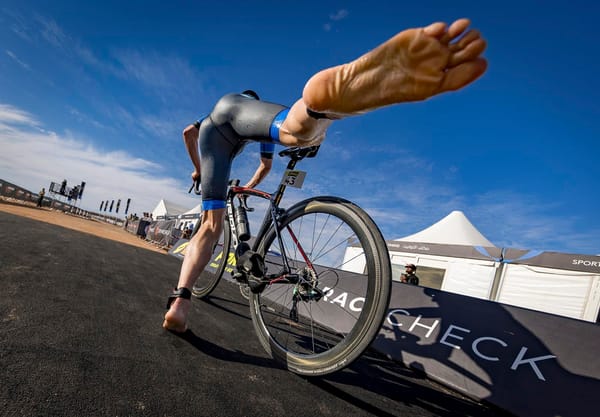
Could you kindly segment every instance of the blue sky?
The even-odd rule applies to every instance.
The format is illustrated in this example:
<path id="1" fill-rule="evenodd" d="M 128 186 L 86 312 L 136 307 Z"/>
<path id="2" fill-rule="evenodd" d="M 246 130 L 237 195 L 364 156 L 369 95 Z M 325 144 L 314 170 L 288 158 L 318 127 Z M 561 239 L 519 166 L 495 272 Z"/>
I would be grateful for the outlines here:
<path id="1" fill-rule="evenodd" d="M 35 191 L 53 181 L 88 182 L 80 206 L 97 211 L 102 200 L 132 198 L 132 212 L 151 211 L 161 198 L 192 208 L 198 201 L 187 194 L 191 166 L 182 144 L 181 131 L 189 123 L 210 110 L 216 99 L 226 93 L 252 88 L 266 100 L 290 105 L 298 98 L 307 79 L 318 70 L 352 60 L 403 29 L 468 16 L 488 41 L 489 72 L 467 89 L 419 103 L 400 105 L 334 123 L 318 157 L 299 166 L 308 172 L 305 188 L 285 197 L 291 202 L 312 194 L 338 195 L 357 202 L 371 214 L 389 240 L 418 232 L 458 209 L 496 246 L 600 254 L 599 188 L 600 118 L 599 48 L 596 27 L 600 14 L 600 5 L 587 1 L 554 2 L 525 0 L 494 3 L 477 1 L 381 2 L 345 1 L 263 2 L 145 1 L 1 1 L 0 10 L 0 177 Z M 258 162 L 258 146 L 252 145 L 235 161 L 233 175 L 247 180 Z M 260 188 L 274 190 L 285 164 L 277 160 L 272 173 Z"/>

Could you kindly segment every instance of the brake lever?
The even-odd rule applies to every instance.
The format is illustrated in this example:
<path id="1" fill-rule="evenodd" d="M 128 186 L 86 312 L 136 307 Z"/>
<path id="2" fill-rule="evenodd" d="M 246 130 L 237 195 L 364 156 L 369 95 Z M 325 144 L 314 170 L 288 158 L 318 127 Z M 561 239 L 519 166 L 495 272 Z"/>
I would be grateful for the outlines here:
<path id="1" fill-rule="evenodd" d="M 254 208 L 249 207 L 247 204 L 247 197 L 249 196 L 243 195 L 245 196 L 240 196 L 239 198 L 241 206 L 248 212 L 253 212 L 254 210 Z"/>
<path id="2" fill-rule="evenodd" d="M 195 193 L 197 195 L 201 195 L 201 188 L 200 190 L 201 181 L 199 180 L 194 180 L 191 187 L 189 188 L 188 193 L 191 193 L 193 189 Z"/>

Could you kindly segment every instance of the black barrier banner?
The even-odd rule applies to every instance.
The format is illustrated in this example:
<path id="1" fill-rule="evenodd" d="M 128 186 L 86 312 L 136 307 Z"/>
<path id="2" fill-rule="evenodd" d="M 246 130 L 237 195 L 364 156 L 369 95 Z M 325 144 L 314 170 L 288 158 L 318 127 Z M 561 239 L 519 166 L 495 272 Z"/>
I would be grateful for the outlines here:
<path id="1" fill-rule="evenodd" d="M 431 289 L 394 282 L 389 312 L 373 347 L 392 358 L 400 361 L 472 397 L 487 401 L 518 415 L 533 417 L 561 416 L 568 417 L 596 415 L 594 404 L 600 388 L 600 359 L 596 351 L 600 343 L 600 325 Z"/>
<path id="2" fill-rule="evenodd" d="M 179 239 L 171 248 L 168 253 L 173 256 L 180 259 L 183 259 L 185 255 L 185 251 L 189 243 L 189 239 Z M 212 261 L 212 258 L 210 263 L 209 261 L 209 265 Z"/>

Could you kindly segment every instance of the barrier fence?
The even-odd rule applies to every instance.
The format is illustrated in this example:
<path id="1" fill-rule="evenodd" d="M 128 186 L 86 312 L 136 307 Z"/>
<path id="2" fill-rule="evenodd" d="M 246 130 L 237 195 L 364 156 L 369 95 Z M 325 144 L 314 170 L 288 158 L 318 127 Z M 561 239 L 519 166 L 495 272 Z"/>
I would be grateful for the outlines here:
<path id="1" fill-rule="evenodd" d="M 23 203 L 33 203 L 37 204 L 40 198 L 39 193 L 35 193 L 4 180 L 0 179 L 0 197 L 10 202 L 11 201 Z M 91 215 L 88 211 L 82 209 L 68 202 L 63 202 L 59 200 L 44 196 L 40 203 L 42 207 L 46 207 L 87 217 Z"/>
<path id="2" fill-rule="evenodd" d="M 144 239 L 160 247 L 168 250 L 182 237 L 183 231 L 177 227 L 177 218 L 173 218 L 169 219 L 151 221 L 147 219 L 142 219 L 126 220 L 125 227 L 127 231 Z"/>
<path id="3" fill-rule="evenodd" d="M 35 193 L 0 178 L 0 197 L 6 201 L 29 205 L 37 205 L 40 201 L 41 207 L 50 208 L 59 211 L 112 224 L 119 226 L 123 225 L 124 220 L 117 217 L 100 214 L 82 209 L 73 204 L 68 201 L 61 201 L 57 199 L 45 196 L 39 201 L 40 197 L 39 193 Z"/>
<path id="4" fill-rule="evenodd" d="M 188 221 L 198 219 L 201 214 L 189 214 L 151 221 L 145 218 L 127 219 L 109 215 L 87 211 L 80 208 L 68 201 L 61 201 L 47 196 L 43 196 L 40 206 L 68 213 L 123 227 L 129 232 L 147 240 L 156 245 L 169 250 L 182 236 L 183 232 L 177 226 L 178 220 L 184 219 Z M 0 179 L 0 197 L 9 202 L 24 203 L 28 205 L 33 205 L 38 203 L 40 197 L 39 193 L 35 193 L 21 187 L 10 182 Z"/>

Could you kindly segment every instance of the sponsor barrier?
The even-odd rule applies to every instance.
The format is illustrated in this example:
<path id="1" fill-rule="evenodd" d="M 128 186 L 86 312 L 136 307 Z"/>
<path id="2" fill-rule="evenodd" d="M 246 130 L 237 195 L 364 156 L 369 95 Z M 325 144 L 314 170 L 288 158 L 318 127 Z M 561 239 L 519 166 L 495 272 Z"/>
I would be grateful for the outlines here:
<path id="1" fill-rule="evenodd" d="M 600 390 L 600 359 L 596 353 L 600 342 L 600 327 L 596 324 L 432 289 L 394 282 L 389 312 L 373 347 L 391 358 L 423 372 L 429 376 L 471 397 L 487 401 L 518 415 L 532 417 L 570 417 L 592 415 L 597 407 L 597 394 Z"/>
<path id="2" fill-rule="evenodd" d="M 423 287 L 393 282 L 388 314 L 372 347 L 392 359 L 424 373 L 429 377 L 473 398 L 488 402 L 520 416 L 537 417 L 574 417 L 594 415 L 597 407 L 597 394 L 600 390 L 600 358 L 596 352 L 600 343 L 600 326 L 587 322 Z M 341 332 L 349 325 L 344 319 L 348 314 L 331 315 L 341 306 L 348 312 L 359 310 L 363 300 L 351 296 L 357 292 L 355 274 L 339 270 L 340 281 L 345 283 L 345 288 L 327 291 L 318 308 L 312 310 L 312 318 Z M 180 239 L 168 253 L 179 258 L 184 258 L 188 240 Z M 206 269 L 213 272 L 217 265 L 215 261 L 225 254 L 217 250 Z M 230 272 L 235 265 L 235 257 L 230 252 L 226 270 Z M 223 276 L 231 281 L 230 274 L 226 272 Z"/>
<path id="3" fill-rule="evenodd" d="M 0 179 L 0 196 L 4 197 L 8 199 L 13 199 L 21 201 L 30 202 L 37 202 L 38 198 L 38 194 L 30 191 L 11 183 L 4 180 Z M 44 198 L 44 205 L 48 205 L 51 199 Z"/>

